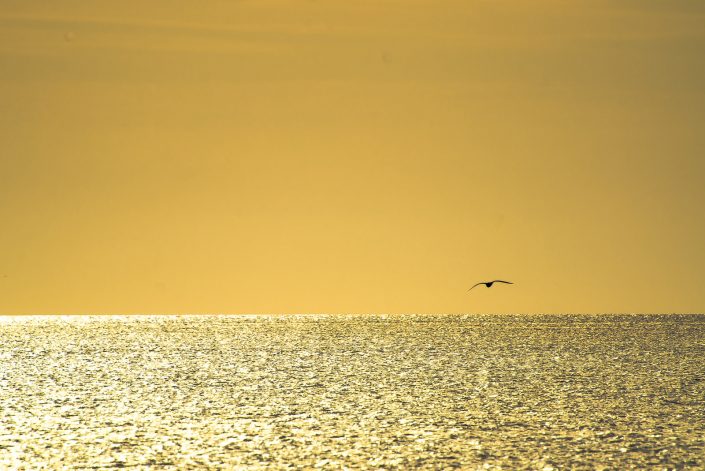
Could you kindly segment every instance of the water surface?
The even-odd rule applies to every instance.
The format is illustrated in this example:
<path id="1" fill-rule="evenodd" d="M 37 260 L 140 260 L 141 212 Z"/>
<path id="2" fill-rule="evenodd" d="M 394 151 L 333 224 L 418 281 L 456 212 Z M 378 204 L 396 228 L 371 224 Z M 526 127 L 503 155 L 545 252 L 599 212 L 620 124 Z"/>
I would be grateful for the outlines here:
<path id="1" fill-rule="evenodd" d="M 0 467 L 32 469 L 67 466 L 73 468 L 234 468 L 460 468 L 464 469 L 529 468 L 534 469 L 589 468 L 705 468 L 705 316 L 627 315 L 593 316 L 358 316 L 314 315 L 306 316 L 248 316 L 0 317 Z"/>

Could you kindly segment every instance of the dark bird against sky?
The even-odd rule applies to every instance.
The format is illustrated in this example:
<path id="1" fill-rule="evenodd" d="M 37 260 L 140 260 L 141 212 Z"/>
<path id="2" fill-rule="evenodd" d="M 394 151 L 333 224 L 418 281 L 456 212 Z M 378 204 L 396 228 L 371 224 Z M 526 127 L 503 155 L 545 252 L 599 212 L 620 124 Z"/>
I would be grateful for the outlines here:
<path id="1" fill-rule="evenodd" d="M 482 282 L 477 283 L 471 287 L 468 291 L 472 290 L 475 287 L 479 285 L 483 284 L 488 288 L 492 287 L 493 284 L 497 282 L 499 283 L 512 284 L 514 284 L 512 282 L 501 280 L 492 280 L 494 281 Z"/>

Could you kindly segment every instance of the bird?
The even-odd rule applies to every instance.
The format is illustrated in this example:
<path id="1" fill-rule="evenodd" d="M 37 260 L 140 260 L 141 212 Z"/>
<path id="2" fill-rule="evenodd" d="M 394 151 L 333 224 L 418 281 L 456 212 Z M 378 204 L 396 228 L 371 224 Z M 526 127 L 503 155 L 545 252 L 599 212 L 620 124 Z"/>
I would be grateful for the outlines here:
<path id="1" fill-rule="evenodd" d="M 492 287 L 493 284 L 497 282 L 502 283 L 509 284 L 513 284 L 513 282 L 506 281 L 502 280 L 492 280 L 494 281 L 481 282 L 477 283 L 471 287 L 468 291 L 472 290 L 475 287 L 483 284 L 488 288 Z"/>

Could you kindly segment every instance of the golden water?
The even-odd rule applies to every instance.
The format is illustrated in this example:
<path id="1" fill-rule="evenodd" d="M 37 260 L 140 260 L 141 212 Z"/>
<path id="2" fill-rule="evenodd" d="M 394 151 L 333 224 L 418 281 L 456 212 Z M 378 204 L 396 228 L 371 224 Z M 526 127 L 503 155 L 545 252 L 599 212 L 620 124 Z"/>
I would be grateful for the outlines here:
<path id="1" fill-rule="evenodd" d="M 154 468 L 432 468 L 493 469 L 630 468 L 705 468 L 705 316 L 312 316 L 0 317 L 0 469 L 149 467 Z"/>

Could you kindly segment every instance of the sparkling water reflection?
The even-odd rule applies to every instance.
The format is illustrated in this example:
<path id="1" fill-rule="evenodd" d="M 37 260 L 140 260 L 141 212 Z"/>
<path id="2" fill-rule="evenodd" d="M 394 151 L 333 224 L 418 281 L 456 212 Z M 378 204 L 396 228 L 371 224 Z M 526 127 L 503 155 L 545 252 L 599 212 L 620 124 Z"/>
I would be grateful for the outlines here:
<path id="1" fill-rule="evenodd" d="M 641 468 L 705 467 L 705 316 L 426 316 L 359 316 L 283 316 L 0 317 L 0 468 L 82 468 L 139 467 L 164 468 L 205 467 L 441 468 L 492 469 L 497 467 L 547 469 L 570 467 Z"/>

